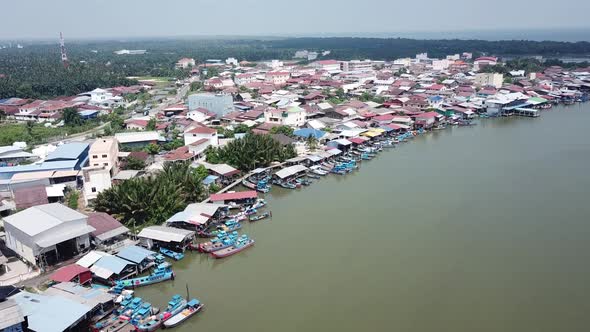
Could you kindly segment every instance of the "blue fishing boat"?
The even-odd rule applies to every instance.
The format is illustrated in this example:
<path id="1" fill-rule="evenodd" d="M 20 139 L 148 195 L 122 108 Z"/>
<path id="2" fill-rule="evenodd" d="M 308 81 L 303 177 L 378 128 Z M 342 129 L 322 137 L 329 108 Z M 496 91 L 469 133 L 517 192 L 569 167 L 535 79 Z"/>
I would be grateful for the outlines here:
<path id="1" fill-rule="evenodd" d="M 258 199 L 252 206 L 251 208 L 255 209 L 259 209 L 267 205 L 267 202 L 263 199 Z"/>
<path id="2" fill-rule="evenodd" d="M 141 332 L 149 332 L 154 331 L 161 327 L 163 323 L 175 315 L 181 312 L 187 306 L 187 302 L 182 296 L 178 295 L 174 295 L 168 303 L 168 305 L 164 312 L 158 315 L 154 315 L 141 320 L 136 324 L 137 330 Z"/>
<path id="3" fill-rule="evenodd" d="M 116 282 L 115 288 L 121 289 L 130 288 L 134 288 L 144 286 L 169 280 L 174 278 L 174 274 L 169 263 L 165 262 L 157 266 L 153 273 L 147 276 L 124 280 L 120 280 Z"/>
<path id="4" fill-rule="evenodd" d="M 227 257 L 242 251 L 254 245 L 255 241 L 244 234 L 244 235 L 240 236 L 233 245 L 227 248 L 210 253 L 212 257 L 217 258 L 222 258 Z"/>
<path id="5" fill-rule="evenodd" d="M 177 326 L 198 313 L 203 309 L 204 305 L 197 299 L 191 299 L 187 304 L 184 310 L 173 316 L 164 323 L 164 328 L 171 328 Z"/>
<path id="6" fill-rule="evenodd" d="M 259 215 L 254 215 L 249 217 L 249 221 L 252 222 L 258 221 L 264 219 L 271 217 L 272 217 L 272 212 L 268 211 L 270 212 L 266 212 Z"/>
<path id="7" fill-rule="evenodd" d="M 224 224 L 216 226 L 216 229 L 212 231 L 205 230 L 198 233 L 199 236 L 209 238 L 217 236 L 221 232 L 232 232 L 240 229 L 242 226 L 236 219 L 231 219 L 224 222 Z M 251 211 L 246 210 L 245 215 L 252 214 L 256 214 L 256 209 L 250 209 Z"/>
<path id="8" fill-rule="evenodd" d="M 198 244 L 199 251 L 203 252 L 208 253 L 226 248 L 234 244 L 238 236 L 238 232 L 236 231 L 229 233 L 223 231 L 214 238 L 209 242 Z"/>
<path id="9" fill-rule="evenodd" d="M 184 259 L 184 254 L 182 253 L 176 252 L 172 250 L 166 248 L 160 247 L 159 251 L 164 255 L 173 259 L 177 261 L 182 259 L 183 257 Z"/>

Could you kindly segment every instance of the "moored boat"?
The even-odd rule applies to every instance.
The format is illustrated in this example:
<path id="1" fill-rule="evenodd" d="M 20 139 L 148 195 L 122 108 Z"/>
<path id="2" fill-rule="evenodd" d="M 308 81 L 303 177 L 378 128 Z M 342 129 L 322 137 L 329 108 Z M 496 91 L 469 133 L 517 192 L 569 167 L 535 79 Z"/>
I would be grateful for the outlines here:
<path id="1" fill-rule="evenodd" d="M 172 279 L 174 278 L 174 274 L 169 263 L 165 262 L 157 266 L 153 273 L 147 276 L 130 279 L 122 280 L 118 280 L 114 288 L 119 289 L 140 287 Z"/>
<path id="2" fill-rule="evenodd" d="M 184 310 L 175 315 L 170 318 L 163 324 L 165 328 L 171 328 L 176 326 L 182 323 L 188 319 L 202 310 L 204 306 L 198 299 L 191 299 L 187 304 Z"/>
<path id="3" fill-rule="evenodd" d="M 184 254 L 182 253 L 176 252 L 172 250 L 166 248 L 160 247 L 159 252 L 168 257 L 172 258 L 177 261 L 182 259 L 183 257 L 184 259 Z"/>
<path id="4" fill-rule="evenodd" d="M 259 215 L 255 215 L 249 216 L 249 221 L 252 222 L 258 221 L 264 219 L 271 217 L 272 217 L 272 212 L 268 211 L 270 212 L 266 212 Z"/>
<path id="5" fill-rule="evenodd" d="M 176 315 L 186 308 L 187 302 L 182 296 L 178 295 L 174 295 L 168 303 L 168 305 L 164 312 L 158 315 L 154 315 L 147 318 L 138 322 L 137 326 L 137 330 L 141 332 L 147 332 L 154 331 L 161 327 L 163 323 L 175 315 Z"/>
<path id="6" fill-rule="evenodd" d="M 227 248 L 217 251 L 211 253 L 211 256 L 215 258 L 222 258 L 227 257 L 240 252 L 254 245 L 254 240 L 249 238 L 244 234 L 237 239 L 235 244 Z"/>
<path id="7" fill-rule="evenodd" d="M 221 233 L 216 237 L 211 240 L 211 241 L 199 244 L 199 251 L 203 252 L 208 253 L 226 248 L 234 244 L 238 236 L 237 230 L 229 234 L 225 232 Z"/>

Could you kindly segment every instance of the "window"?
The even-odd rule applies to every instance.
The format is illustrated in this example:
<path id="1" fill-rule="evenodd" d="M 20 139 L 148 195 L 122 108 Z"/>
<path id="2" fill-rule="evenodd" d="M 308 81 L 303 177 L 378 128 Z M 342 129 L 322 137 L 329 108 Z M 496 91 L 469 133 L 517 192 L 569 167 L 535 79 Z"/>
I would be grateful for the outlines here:
<path id="1" fill-rule="evenodd" d="M 93 159 L 97 159 L 98 157 L 98 155 L 93 155 L 92 157 Z"/>
<path id="2" fill-rule="evenodd" d="M 107 156 L 108 155 L 104 154 L 103 153 L 102 158 L 107 158 Z"/>
<path id="3" fill-rule="evenodd" d="M 94 194 L 97 190 L 96 187 L 92 187 L 91 190 Z"/>
<path id="4" fill-rule="evenodd" d="M 94 166 L 99 166 L 99 164 L 95 163 Z"/>
<path id="5" fill-rule="evenodd" d="M 104 166 L 108 166 L 108 163 L 103 163 Z"/>

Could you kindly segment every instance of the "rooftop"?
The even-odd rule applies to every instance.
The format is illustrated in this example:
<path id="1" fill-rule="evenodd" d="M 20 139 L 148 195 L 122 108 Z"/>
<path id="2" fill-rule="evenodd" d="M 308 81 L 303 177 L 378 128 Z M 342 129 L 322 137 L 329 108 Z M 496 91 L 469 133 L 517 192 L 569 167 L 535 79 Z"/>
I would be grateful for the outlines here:
<path id="1" fill-rule="evenodd" d="M 34 206 L 4 218 L 5 223 L 8 223 L 30 236 L 34 236 L 50 229 L 65 222 L 88 218 L 86 216 L 68 207 L 59 203 L 53 203 L 42 205 Z"/>
<path id="2" fill-rule="evenodd" d="M 49 154 L 45 160 L 47 161 L 70 160 L 74 160 L 78 159 L 85 150 L 89 148 L 89 145 L 86 143 L 69 143 L 58 146 L 56 150 Z"/>

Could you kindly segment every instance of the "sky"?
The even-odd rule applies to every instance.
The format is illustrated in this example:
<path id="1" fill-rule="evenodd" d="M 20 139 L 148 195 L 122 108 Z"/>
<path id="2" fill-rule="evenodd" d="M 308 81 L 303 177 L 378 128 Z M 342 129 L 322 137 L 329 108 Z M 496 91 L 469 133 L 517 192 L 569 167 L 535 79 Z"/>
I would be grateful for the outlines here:
<path id="1" fill-rule="evenodd" d="M 466 31 L 520 30 L 541 29 L 548 31 L 556 29 L 590 29 L 590 21 L 586 18 L 590 9 L 590 0 L 487 0 L 453 0 L 449 1 L 433 0 L 404 1 L 394 0 L 225 0 L 60 0 L 56 1 L 40 0 L 6 0 L 0 8 L 3 14 L 0 19 L 0 39 L 39 39 L 56 38 L 61 30 L 67 39 L 192 36 L 214 35 L 267 36 L 314 36 L 349 35 L 360 36 L 378 33 L 382 36 L 410 36 L 417 33 L 429 33 L 427 38 L 446 37 L 462 38 Z M 522 32 L 509 38 L 527 39 L 527 34 Z"/>

